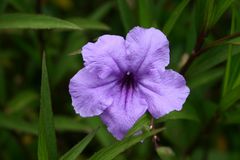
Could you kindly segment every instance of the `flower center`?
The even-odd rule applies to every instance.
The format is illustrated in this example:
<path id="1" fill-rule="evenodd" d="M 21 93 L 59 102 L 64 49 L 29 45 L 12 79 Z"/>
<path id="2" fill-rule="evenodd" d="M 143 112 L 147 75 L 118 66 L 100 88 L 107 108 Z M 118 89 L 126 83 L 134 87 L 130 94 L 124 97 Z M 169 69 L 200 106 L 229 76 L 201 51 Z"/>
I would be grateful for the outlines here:
<path id="1" fill-rule="evenodd" d="M 131 72 L 128 71 L 127 74 L 126 72 L 121 81 L 122 88 L 123 86 L 129 88 L 134 88 L 136 84 L 134 76 Z"/>

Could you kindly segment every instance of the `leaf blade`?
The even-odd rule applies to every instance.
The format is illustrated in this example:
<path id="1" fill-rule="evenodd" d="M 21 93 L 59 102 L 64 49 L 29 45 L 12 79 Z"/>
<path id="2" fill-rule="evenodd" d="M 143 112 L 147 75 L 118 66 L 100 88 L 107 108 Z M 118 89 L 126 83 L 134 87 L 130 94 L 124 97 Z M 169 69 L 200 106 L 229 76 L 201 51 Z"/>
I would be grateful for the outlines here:
<path id="1" fill-rule="evenodd" d="M 89 134 L 78 143 L 75 145 L 59 159 L 62 160 L 73 160 L 77 158 L 80 153 L 81 155 L 81 153 L 86 147 L 94 137 L 97 132 L 99 128 L 96 129 L 96 130 Z"/>
<path id="2" fill-rule="evenodd" d="M 147 132 L 142 134 L 143 135 L 131 137 L 125 138 L 125 139 L 114 144 L 104 148 L 97 152 L 91 157 L 90 156 L 90 160 L 110 160 L 114 158 L 128 148 L 139 142 L 144 139 L 160 132 L 164 129 L 162 128 L 155 130 L 151 132 Z"/>
<path id="3" fill-rule="evenodd" d="M 41 160 L 49 159 L 52 160 L 56 160 L 57 158 L 57 150 L 55 132 L 54 126 L 53 115 L 51 105 L 50 89 L 49 86 L 47 68 L 46 66 L 45 53 L 43 53 L 42 64 L 42 73 L 41 92 L 41 99 L 39 121 L 39 128 L 38 147 L 38 159 Z"/>
<path id="4" fill-rule="evenodd" d="M 152 23 L 152 12 L 151 14 L 152 10 L 151 1 L 149 0 L 138 0 L 139 8 L 139 17 L 140 25 L 143 27 L 151 27 Z"/>
<path id="5" fill-rule="evenodd" d="M 182 12 L 189 2 L 191 0 L 185 0 L 183 1 L 177 6 L 175 10 L 170 17 L 166 23 L 163 28 L 163 32 L 167 35 L 169 35 L 169 34 L 171 31 L 174 25 Z"/>
<path id="6" fill-rule="evenodd" d="M 223 98 L 221 98 L 220 105 L 222 110 L 224 111 L 230 108 L 236 101 L 240 99 L 240 93 L 239 95 L 240 91 L 240 85 L 236 87 L 223 96 Z"/>
<path id="7" fill-rule="evenodd" d="M 119 8 L 120 16 L 122 20 L 122 22 L 124 26 L 126 32 L 128 32 L 134 25 L 134 20 L 129 7 L 126 1 L 127 0 L 117 0 L 118 8 Z"/>
<path id="8" fill-rule="evenodd" d="M 28 14 L 13 13 L 11 14 L 4 14 L 0 16 L 0 29 L 67 29 L 80 30 L 81 28 L 75 24 L 72 23 L 61 19 L 49 16 L 44 15 Z"/>

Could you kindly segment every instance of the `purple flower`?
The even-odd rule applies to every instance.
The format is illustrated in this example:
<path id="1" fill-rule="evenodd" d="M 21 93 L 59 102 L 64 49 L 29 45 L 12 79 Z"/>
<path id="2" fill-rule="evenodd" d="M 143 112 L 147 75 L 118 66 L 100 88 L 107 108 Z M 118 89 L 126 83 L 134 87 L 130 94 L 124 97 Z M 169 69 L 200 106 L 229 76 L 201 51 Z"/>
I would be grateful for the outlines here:
<path id="1" fill-rule="evenodd" d="M 147 111 L 156 119 L 174 110 L 181 110 L 183 104 L 189 94 L 189 89 L 186 85 L 185 78 L 172 70 L 166 70 L 165 68 L 169 63 L 169 43 L 165 35 L 160 31 L 154 28 L 145 29 L 140 27 L 134 27 L 127 35 L 125 40 L 122 36 L 108 35 L 103 35 L 94 43 L 88 43 L 81 49 L 85 67 L 78 72 L 70 81 L 69 89 L 72 99 L 72 104 L 76 112 L 83 117 L 88 117 L 100 115 L 101 119 L 107 126 L 109 131 L 119 140 L 121 140 L 138 119 Z"/>

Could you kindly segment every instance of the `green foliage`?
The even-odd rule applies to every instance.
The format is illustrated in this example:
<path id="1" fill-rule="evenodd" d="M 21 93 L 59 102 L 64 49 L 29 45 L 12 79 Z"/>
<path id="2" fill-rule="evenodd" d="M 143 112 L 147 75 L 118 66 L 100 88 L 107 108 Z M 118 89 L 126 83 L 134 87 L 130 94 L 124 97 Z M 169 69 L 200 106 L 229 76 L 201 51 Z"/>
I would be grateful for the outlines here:
<path id="1" fill-rule="evenodd" d="M 240 144 L 239 135 L 237 131 L 240 123 L 240 30 L 240 16 L 239 12 L 240 2 L 236 0 L 199 0 L 195 1 L 185 0 L 180 1 L 172 0 L 110 0 L 106 1 L 102 0 L 83 1 L 71 0 L 34 1 L 29 0 L 0 0 L 0 144 L 1 148 L 0 155 L 0 160 L 17 159 L 47 159 L 52 160 L 57 159 L 59 154 L 61 159 L 88 159 L 107 160 L 114 159 L 119 160 L 160 159 L 165 160 L 188 159 L 201 159 L 218 160 L 223 159 L 236 160 L 240 159 L 239 148 Z M 75 113 L 71 105 L 71 99 L 68 92 L 69 79 L 84 66 L 80 49 L 88 42 L 93 42 L 101 35 L 108 34 L 125 36 L 128 31 L 138 25 L 144 27 L 155 27 L 163 31 L 168 37 L 170 48 L 171 65 L 167 67 L 181 71 L 186 62 L 191 61 L 184 75 L 190 88 L 190 95 L 180 111 L 174 111 L 154 121 L 149 113 L 144 114 L 131 129 L 122 141 L 117 141 L 109 132 L 99 117 L 84 118 Z M 161 140 L 151 141 L 155 135 Z M 42 49 L 48 53 L 42 55 Z M 100 126 L 98 130 L 94 129 Z"/>
<path id="2" fill-rule="evenodd" d="M 228 92 L 221 100 L 220 104 L 223 110 L 225 110 L 232 106 L 236 101 L 240 99 L 240 93 L 239 95 L 240 91 L 240 86 L 237 86 L 237 87 Z"/>
<path id="3" fill-rule="evenodd" d="M 159 147 L 156 149 L 157 153 L 162 160 L 172 160 L 176 159 L 175 154 L 171 148 L 162 146 L 163 147 Z"/>
<path id="4" fill-rule="evenodd" d="M 92 20 L 84 19 L 76 17 L 75 18 L 67 19 L 71 22 L 75 24 L 83 29 L 89 29 L 104 30 L 109 30 L 109 27 L 106 25 L 100 22 Z"/>
<path id="5" fill-rule="evenodd" d="M 0 127 L 3 128 L 9 129 L 12 130 L 16 130 L 22 132 L 28 133 L 36 135 L 37 133 L 37 129 L 36 125 L 28 123 L 25 121 L 19 118 L 12 116 L 5 116 L 4 114 L 0 114 Z"/>
<path id="6" fill-rule="evenodd" d="M 174 11 L 171 16 L 168 20 L 163 28 L 163 32 L 167 35 L 169 35 L 169 34 L 171 31 L 179 16 L 180 16 L 184 9 L 186 7 L 190 0 L 183 0 L 177 7 Z"/>
<path id="7" fill-rule="evenodd" d="M 43 53 L 42 66 L 42 73 L 41 92 L 41 101 L 40 110 L 39 121 L 38 150 L 38 159 L 40 160 L 44 160 L 48 159 L 53 160 L 57 159 L 57 150 L 55 132 L 53 118 L 50 89 L 49 86 L 47 69 L 46 64 L 45 53 Z"/>
<path id="8" fill-rule="evenodd" d="M 139 10 L 139 20 L 140 26 L 145 27 L 151 27 L 152 25 L 152 21 L 153 17 L 152 19 L 153 14 L 151 8 L 153 8 L 152 5 L 152 1 L 150 0 L 138 0 Z"/>
<path id="9" fill-rule="evenodd" d="M 110 160 L 116 157 L 116 156 L 124 151 L 133 145 L 137 143 L 138 143 L 146 138 L 156 134 L 159 132 L 160 132 L 164 129 L 158 129 L 150 132 L 146 132 L 137 136 L 130 137 L 126 138 L 125 139 L 107 147 L 102 149 L 94 154 L 90 159 L 91 160 Z"/>
<path id="10" fill-rule="evenodd" d="M 127 0 L 117 0 L 117 3 L 118 5 L 121 18 L 123 24 L 126 32 L 128 32 L 134 25 L 134 19 L 129 6 L 126 1 Z"/>
<path id="11" fill-rule="evenodd" d="M 8 14 L 0 15 L 0 29 L 72 29 L 77 30 L 81 29 L 79 26 L 70 22 L 53 17 L 48 16 L 44 15 L 23 14 L 20 13 L 16 13 L 12 14 Z"/>
<path id="12" fill-rule="evenodd" d="M 94 137 L 97 131 L 96 129 L 95 131 L 91 133 L 88 135 L 77 144 L 66 153 L 59 159 L 61 160 L 75 160 L 78 156 L 84 149 Z"/>

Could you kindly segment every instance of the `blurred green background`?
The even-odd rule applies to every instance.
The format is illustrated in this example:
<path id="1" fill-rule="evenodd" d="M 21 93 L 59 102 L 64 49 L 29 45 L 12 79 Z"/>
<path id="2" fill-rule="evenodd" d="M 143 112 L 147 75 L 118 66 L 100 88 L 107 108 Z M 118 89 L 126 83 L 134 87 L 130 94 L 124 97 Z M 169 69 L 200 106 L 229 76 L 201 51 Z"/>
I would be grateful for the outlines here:
<path id="1" fill-rule="evenodd" d="M 0 160 L 25 159 L 56 159 L 68 152 L 63 159 L 77 159 L 82 160 L 90 158 L 94 159 L 141 160 L 153 160 L 158 159 L 167 160 L 182 159 L 205 160 L 240 160 L 240 106 L 239 102 L 240 94 L 240 35 L 240 0 L 90 0 L 0 0 L 0 149 Z M 98 117 L 90 118 L 82 118 L 76 115 L 71 104 L 71 100 L 68 90 L 69 79 L 84 66 L 80 52 L 81 47 L 89 41 L 94 41 L 102 34 L 115 34 L 123 36 L 134 26 L 153 27 L 160 29 L 166 34 L 170 42 L 171 60 L 169 67 L 183 74 L 191 91 L 190 95 L 181 112 L 173 112 L 155 121 L 155 128 L 164 127 L 164 131 L 158 133 L 159 141 L 159 146 L 155 147 L 149 131 L 150 119 L 149 115 L 144 116 L 137 124 L 131 133 L 142 128 L 148 134 L 143 142 L 139 142 L 143 138 L 129 135 L 126 140 L 119 142 L 110 135 Z M 80 141 L 83 142 L 69 152 L 72 147 Z M 45 60 L 48 72 L 49 84 L 46 75 Z M 35 14 L 42 14 L 47 15 L 40 17 Z M 48 84 L 51 91 L 51 96 L 48 91 Z M 96 133 L 93 131 L 100 126 Z M 87 134 L 88 137 L 81 141 Z M 44 51 L 46 58 L 42 56 Z"/>

